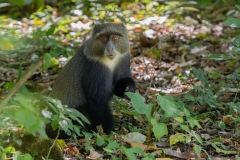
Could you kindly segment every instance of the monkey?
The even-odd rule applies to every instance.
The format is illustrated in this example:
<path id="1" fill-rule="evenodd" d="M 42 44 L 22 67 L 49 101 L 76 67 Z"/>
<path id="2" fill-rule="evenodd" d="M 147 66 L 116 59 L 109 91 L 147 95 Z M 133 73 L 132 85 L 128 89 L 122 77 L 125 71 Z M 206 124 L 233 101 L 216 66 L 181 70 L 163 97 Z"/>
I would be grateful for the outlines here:
<path id="1" fill-rule="evenodd" d="M 84 128 L 87 132 L 96 131 L 96 126 L 101 125 L 105 133 L 108 134 L 114 129 L 114 120 L 109 103 L 113 95 L 113 94 L 120 97 L 125 97 L 125 92 L 136 92 L 136 87 L 130 69 L 130 47 L 127 28 L 124 24 L 110 23 L 105 23 L 103 24 L 96 24 L 93 29 L 91 38 L 84 43 L 70 60 L 59 74 L 50 94 L 50 97 L 61 100 L 60 101 L 64 104 L 68 105 L 68 107 L 77 109 L 80 112 L 90 121 L 90 124 L 84 124 Z M 65 136 L 60 134 L 60 138 Z M 46 134 L 51 135 L 51 132 Z"/>

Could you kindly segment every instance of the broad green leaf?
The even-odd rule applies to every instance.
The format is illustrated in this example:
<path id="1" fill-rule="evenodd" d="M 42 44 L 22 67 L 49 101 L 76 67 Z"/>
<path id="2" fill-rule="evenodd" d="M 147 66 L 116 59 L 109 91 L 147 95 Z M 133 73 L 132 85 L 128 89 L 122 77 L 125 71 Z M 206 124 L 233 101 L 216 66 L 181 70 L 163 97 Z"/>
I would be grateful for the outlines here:
<path id="1" fill-rule="evenodd" d="M 240 5 L 236 4 L 235 6 L 240 10 Z"/>
<path id="2" fill-rule="evenodd" d="M 131 100 L 131 102 L 135 110 L 140 114 L 146 114 L 148 110 L 148 107 L 147 109 L 148 105 L 146 103 L 145 105 L 145 100 L 140 94 L 136 92 L 137 93 L 128 92 L 126 93 L 125 93 Z"/>
<path id="3" fill-rule="evenodd" d="M 153 126 L 153 132 L 156 139 L 158 139 L 162 137 L 163 135 L 167 135 L 168 134 L 168 130 L 166 125 L 163 123 L 158 123 L 155 119 L 151 119 L 151 123 Z"/>
<path id="4" fill-rule="evenodd" d="M 56 25 L 54 24 L 46 31 L 46 35 L 48 35 L 46 36 L 53 35 L 54 32 L 56 28 Z"/>
<path id="5" fill-rule="evenodd" d="M 183 123 L 184 119 L 181 117 L 175 117 L 174 119 L 180 123 Z"/>
<path id="6" fill-rule="evenodd" d="M 68 132 L 66 131 L 70 128 L 68 127 L 72 127 L 68 124 L 68 121 L 64 119 L 62 120 L 58 122 L 60 123 L 58 123 L 61 128 L 66 132 Z"/>
<path id="7" fill-rule="evenodd" d="M 134 153 L 129 149 L 128 149 L 123 146 L 122 145 L 122 149 L 124 153 L 128 159 L 129 160 L 136 160 L 136 157 Z"/>
<path id="8" fill-rule="evenodd" d="M 11 152 L 15 152 L 15 148 L 11 146 L 4 148 L 4 152 L 10 153 Z"/>
<path id="9" fill-rule="evenodd" d="M 206 59 L 219 60 L 228 60 L 233 58 L 229 55 L 225 54 L 211 54 L 210 56 L 206 57 Z"/>
<path id="10" fill-rule="evenodd" d="M 193 123 L 200 129 L 202 129 L 201 125 L 199 123 L 195 118 L 193 121 Z"/>
<path id="11" fill-rule="evenodd" d="M 72 115 L 69 115 L 70 119 L 71 119 L 78 122 L 81 126 L 84 126 L 81 120 L 78 118 Z"/>
<path id="12" fill-rule="evenodd" d="M 21 124 L 25 126 L 27 128 L 28 128 L 35 124 L 37 120 L 35 115 L 33 114 L 31 114 L 33 113 L 29 111 L 24 109 L 20 109 L 16 111 L 14 115 L 15 115 L 15 119 Z"/>
<path id="13" fill-rule="evenodd" d="M 233 51 L 232 49 L 234 55 L 239 56 L 240 54 L 240 48 L 236 47 L 233 47 Z"/>
<path id="14" fill-rule="evenodd" d="M 181 112 L 178 108 L 174 102 L 175 101 L 170 101 L 165 95 L 164 97 L 160 95 L 157 97 L 158 103 L 161 107 L 166 113 L 168 116 L 172 116 L 173 117 L 181 114 Z"/>
<path id="15" fill-rule="evenodd" d="M 189 133 L 190 131 L 189 127 L 186 125 L 180 125 L 183 130 Z"/>
<path id="16" fill-rule="evenodd" d="M 130 142 L 144 143 L 146 140 L 146 136 L 138 132 L 131 132 L 126 135 L 123 135 L 122 137 L 125 141 Z"/>
<path id="17" fill-rule="evenodd" d="M 76 125 L 73 125 L 73 130 L 79 137 L 80 135 L 80 126 Z"/>
<path id="18" fill-rule="evenodd" d="M 152 114 L 152 104 L 148 104 L 147 111 L 146 112 L 146 116 L 149 122 L 151 120 Z"/>
<path id="19" fill-rule="evenodd" d="M 194 136 L 200 144 L 202 144 L 202 140 L 200 136 L 198 136 L 200 135 L 194 132 L 193 133 Z"/>
<path id="20" fill-rule="evenodd" d="M 171 135 L 170 138 L 170 146 L 171 146 L 177 143 L 178 142 L 185 142 L 185 138 L 184 135 L 178 133 L 174 135 Z"/>
<path id="21" fill-rule="evenodd" d="M 185 107 L 184 110 L 184 114 L 187 116 L 185 117 L 190 117 L 190 113 Z"/>
<path id="22" fill-rule="evenodd" d="M 143 155 L 144 153 L 144 151 L 139 147 L 134 147 L 129 149 L 131 150 L 131 151 L 135 153 Z"/>
<path id="23" fill-rule="evenodd" d="M 103 137 L 102 137 L 99 135 L 97 135 L 97 141 L 96 142 L 97 146 L 101 146 L 105 143 Z"/>
<path id="24" fill-rule="evenodd" d="M 195 145 L 194 148 L 194 150 L 196 154 L 200 154 L 201 152 L 201 146 L 197 145 Z"/>
<path id="25" fill-rule="evenodd" d="M 23 158 L 25 159 L 23 160 L 34 160 L 32 156 L 29 154 L 24 154 Z"/>
<path id="26" fill-rule="evenodd" d="M 189 143 L 191 142 L 191 137 L 187 135 L 185 135 L 186 141 L 184 142 Z"/>
<path id="27" fill-rule="evenodd" d="M 58 139 L 57 138 L 56 143 L 62 148 L 66 146 L 66 142 L 63 140 Z"/>
<path id="28" fill-rule="evenodd" d="M 235 27 L 240 28 L 240 20 L 236 18 L 231 18 L 233 17 L 229 18 L 225 21 L 224 20 L 224 25 L 232 27 Z"/>
<path id="29" fill-rule="evenodd" d="M 187 120 L 189 123 L 192 129 L 193 127 L 194 129 L 194 125 L 195 127 L 194 119 L 190 117 L 188 118 L 187 119 Z"/>
<path id="30" fill-rule="evenodd" d="M 16 97 L 15 96 L 15 100 L 17 100 L 21 105 L 21 106 L 34 113 L 35 111 L 35 109 L 32 105 L 30 99 L 28 99 L 25 97 L 21 95 Z"/>
<path id="31" fill-rule="evenodd" d="M 110 141 L 108 145 L 104 148 L 109 149 L 111 150 L 112 149 L 117 149 L 121 146 L 115 141 Z"/>
<path id="32" fill-rule="evenodd" d="M 234 47 L 240 48 L 240 35 L 238 35 L 234 38 L 233 43 Z"/>
<path id="33" fill-rule="evenodd" d="M 45 72 L 48 68 L 58 65 L 56 64 L 58 64 L 58 60 L 50 55 L 51 54 L 48 53 L 44 54 L 43 62 L 43 66 Z"/>
<path id="34" fill-rule="evenodd" d="M 69 111 L 72 116 L 73 114 L 73 116 L 81 118 L 83 121 L 89 124 L 90 124 L 89 120 L 80 112 L 77 110 L 73 108 L 68 108 L 67 111 Z"/>
<path id="35" fill-rule="evenodd" d="M 0 37 L 0 50 L 9 50 L 14 48 L 14 45 L 11 43 L 10 42 L 8 39 L 4 38 L 1 36 Z"/>

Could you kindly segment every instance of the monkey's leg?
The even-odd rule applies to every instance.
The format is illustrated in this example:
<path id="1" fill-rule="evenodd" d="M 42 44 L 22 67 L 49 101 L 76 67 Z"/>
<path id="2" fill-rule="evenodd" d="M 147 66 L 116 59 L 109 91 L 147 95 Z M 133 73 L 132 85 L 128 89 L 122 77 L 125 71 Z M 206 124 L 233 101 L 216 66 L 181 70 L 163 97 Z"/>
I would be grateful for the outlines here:
<path id="1" fill-rule="evenodd" d="M 92 100 L 88 103 L 91 105 L 89 105 L 91 112 L 91 117 L 92 125 L 94 128 L 95 126 L 94 131 L 96 131 L 96 126 L 101 125 L 102 125 L 104 132 L 104 133 L 109 134 L 114 128 L 114 120 L 113 116 L 111 112 L 111 110 L 108 104 L 110 102 L 101 102 L 101 100 L 96 101 L 92 101 Z"/>

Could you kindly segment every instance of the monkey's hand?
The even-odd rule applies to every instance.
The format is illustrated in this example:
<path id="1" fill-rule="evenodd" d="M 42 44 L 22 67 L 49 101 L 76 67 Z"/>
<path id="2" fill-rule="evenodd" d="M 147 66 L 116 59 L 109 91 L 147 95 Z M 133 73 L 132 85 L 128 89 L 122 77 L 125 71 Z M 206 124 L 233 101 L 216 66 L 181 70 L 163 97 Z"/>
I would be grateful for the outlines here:
<path id="1" fill-rule="evenodd" d="M 135 92 L 136 90 L 135 83 L 132 78 L 122 78 L 124 79 L 120 79 L 116 84 L 114 88 L 114 94 L 120 97 L 122 97 L 127 98 L 124 93 L 127 92 Z"/>

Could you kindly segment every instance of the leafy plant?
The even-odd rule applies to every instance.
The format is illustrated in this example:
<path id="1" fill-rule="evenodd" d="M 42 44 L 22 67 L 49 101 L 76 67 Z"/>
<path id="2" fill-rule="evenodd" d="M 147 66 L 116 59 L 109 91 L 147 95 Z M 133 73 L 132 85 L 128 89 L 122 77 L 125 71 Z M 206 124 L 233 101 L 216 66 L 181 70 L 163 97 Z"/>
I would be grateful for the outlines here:
<path id="1" fill-rule="evenodd" d="M 50 97 L 45 97 L 47 100 L 51 111 L 47 110 L 42 110 L 42 115 L 43 113 L 44 117 L 50 120 L 51 120 L 51 125 L 54 131 L 55 130 L 63 130 L 67 135 L 72 136 L 76 139 L 77 137 L 81 135 L 80 133 L 81 127 L 82 126 L 84 126 L 82 122 L 82 121 L 86 123 L 90 124 L 90 123 L 86 117 L 81 113 L 75 109 L 73 108 L 68 108 L 67 105 L 62 105 L 60 101 L 56 99 L 48 98 Z M 79 124 L 81 125 L 81 126 L 73 124 L 75 123 L 72 122 L 75 121 Z"/>

